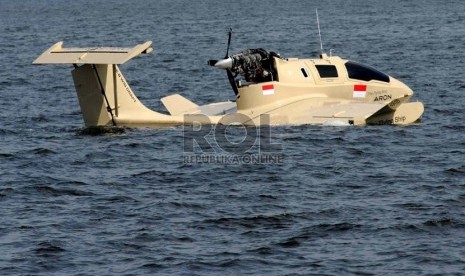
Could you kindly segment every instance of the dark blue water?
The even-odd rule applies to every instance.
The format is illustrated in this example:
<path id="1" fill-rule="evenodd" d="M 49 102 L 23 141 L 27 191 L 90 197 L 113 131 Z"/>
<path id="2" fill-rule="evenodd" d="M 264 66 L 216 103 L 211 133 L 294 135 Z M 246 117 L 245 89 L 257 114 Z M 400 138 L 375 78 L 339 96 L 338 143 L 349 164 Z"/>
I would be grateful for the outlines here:
<path id="1" fill-rule="evenodd" d="M 461 1 L 264 1 L 252 3 L 248 1 L 90 1 L 27 0 L 1 2 L 0 14 L 0 275 L 138 275 L 155 274 L 222 275 L 262 274 L 275 275 L 351 275 L 461 275 L 465 269 L 465 125 L 464 117 L 465 69 L 465 4 Z M 226 31 L 230 25 L 234 30 L 232 53 L 251 47 L 263 47 L 286 56 L 307 57 L 316 55 L 319 48 L 314 12 L 319 7 L 324 48 L 335 48 L 334 54 L 371 65 L 400 79 L 415 91 L 414 99 L 424 102 L 426 110 L 421 123 L 410 126 L 325 127 L 307 126 L 272 128 L 272 140 L 282 145 L 283 162 L 276 164 L 183 164 L 183 128 L 127 129 L 96 135 L 83 132 L 83 123 L 70 74 L 71 66 L 32 66 L 31 61 L 57 41 L 64 40 L 66 46 L 130 46 L 153 39 L 154 53 L 122 65 L 122 71 L 141 100 L 153 109 L 164 110 L 158 99 L 175 91 L 201 104 L 227 99 L 233 96 L 223 73 L 206 66 L 207 59 L 223 57 L 226 46 Z"/>

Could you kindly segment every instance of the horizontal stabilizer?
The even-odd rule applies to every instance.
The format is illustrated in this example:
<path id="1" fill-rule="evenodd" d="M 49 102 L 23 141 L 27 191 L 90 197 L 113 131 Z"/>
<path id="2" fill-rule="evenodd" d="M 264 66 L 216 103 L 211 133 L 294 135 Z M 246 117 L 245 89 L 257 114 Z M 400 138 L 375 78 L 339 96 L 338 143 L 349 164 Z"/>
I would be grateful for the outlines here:
<path id="1" fill-rule="evenodd" d="M 175 94 L 161 98 L 161 101 L 170 114 L 174 116 L 177 115 L 188 113 L 192 114 L 197 113 L 199 113 L 199 106 L 186 98 L 178 94 Z"/>
<path id="2" fill-rule="evenodd" d="M 137 45 L 131 48 L 104 47 L 84 48 L 63 48 L 63 41 L 57 43 L 47 50 L 34 61 L 33 64 L 122 64 L 135 57 L 143 53 L 149 53 L 153 50 L 151 47 L 152 42 L 148 41 L 142 44 Z"/>

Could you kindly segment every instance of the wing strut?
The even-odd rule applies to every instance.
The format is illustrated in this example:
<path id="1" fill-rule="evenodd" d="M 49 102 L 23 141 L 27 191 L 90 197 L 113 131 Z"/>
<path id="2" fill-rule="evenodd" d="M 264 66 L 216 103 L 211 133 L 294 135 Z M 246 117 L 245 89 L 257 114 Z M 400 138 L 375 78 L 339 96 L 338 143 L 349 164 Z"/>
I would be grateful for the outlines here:
<path id="1" fill-rule="evenodd" d="M 110 113 L 113 126 L 116 126 L 116 124 L 112 110 L 110 104 L 106 95 L 105 90 L 95 65 L 92 65 L 92 69 L 93 69 L 95 73 L 100 87 L 101 93 L 105 100 L 106 104 L 106 108 L 109 113 Z"/>

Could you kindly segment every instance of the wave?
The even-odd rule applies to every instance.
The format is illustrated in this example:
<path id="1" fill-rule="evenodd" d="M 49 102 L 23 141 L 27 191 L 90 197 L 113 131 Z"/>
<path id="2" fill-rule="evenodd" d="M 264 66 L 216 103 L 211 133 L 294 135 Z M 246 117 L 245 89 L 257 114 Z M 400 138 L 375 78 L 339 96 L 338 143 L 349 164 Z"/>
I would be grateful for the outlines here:
<path id="1" fill-rule="evenodd" d="M 29 187 L 29 189 L 31 189 L 36 192 L 43 195 L 55 197 L 66 196 L 90 196 L 94 195 L 94 193 L 77 189 L 60 189 L 45 185 L 34 185 Z"/>

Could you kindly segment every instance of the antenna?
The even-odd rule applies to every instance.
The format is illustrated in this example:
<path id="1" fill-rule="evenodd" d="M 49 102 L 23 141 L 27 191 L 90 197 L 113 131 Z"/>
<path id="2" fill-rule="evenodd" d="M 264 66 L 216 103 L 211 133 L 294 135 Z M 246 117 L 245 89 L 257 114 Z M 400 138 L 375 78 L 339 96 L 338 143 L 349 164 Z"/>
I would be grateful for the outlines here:
<path id="1" fill-rule="evenodd" d="M 320 26 L 318 13 L 318 9 L 316 7 L 316 17 L 317 21 L 318 33 L 320 42 L 320 46 L 321 54 L 323 54 L 323 49 L 322 40 Z"/>

